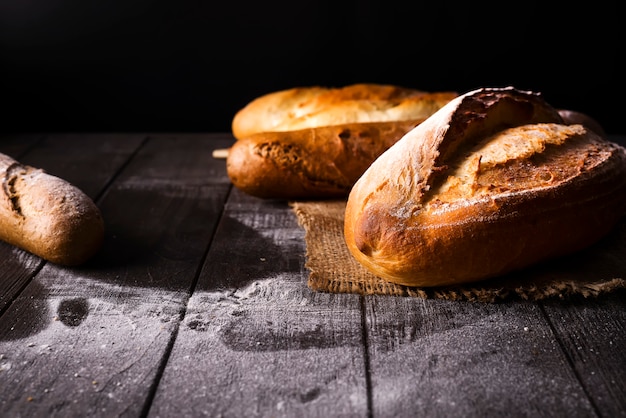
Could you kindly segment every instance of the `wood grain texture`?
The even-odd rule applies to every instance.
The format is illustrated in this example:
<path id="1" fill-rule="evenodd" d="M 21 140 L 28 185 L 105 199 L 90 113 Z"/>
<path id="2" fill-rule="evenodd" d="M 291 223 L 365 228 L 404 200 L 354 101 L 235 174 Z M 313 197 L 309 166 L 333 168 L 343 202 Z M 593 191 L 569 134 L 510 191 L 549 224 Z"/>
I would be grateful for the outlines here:
<path id="1" fill-rule="evenodd" d="M 212 246 L 204 266 L 150 411 L 150 416 L 215 416 L 232 417 L 255 416 L 367 416 L 366 369 L 361 324 L 359 296 L 313 293 L 306 286 L 308 274 L 304 267 L 304 245 L 303 232 L 286 202 L 261 200 L 232 190 Z"/>
<path id="2" fill-rule="evenodd" d="M 546 301 L 543 308 L 557 336 L 559 342 L 587 394 L 590 398 L 599 416 L 608 417 L 626 417 L 626 382 L 624 368 L 626 364 L 626 291 L 621 290 L 600 300 L 579 299 L 569 303 L 554 301 Z"/>
<path id="3" fill-rule="evenodd" d="M 594 410 L 542 313 L 535 303 L 487 304 L 449 301 L 371 297 L 366 305 L 374 416 L 408 416 L 418 408 L 424 416 L 456 416 L 471 417 L 520 415 L 525 416 L 593 416 Z"/>
<path id="4" fill-rule="evenodd" d="M 5 242 L 0 242 L 0 317 L 7 307 L 29 282 L 43 265 L 45 261 L 38 257 Z"/>
<path id="5" fill-rule="evenodd" d="M 43 264 L 43 260 L 38 257 L 28 253 L 4 242 L 0 242 L 0 317 L 8 305 L 14 298 L 32 278 Z M 45 137 L 41 134 L 15 134 L 9 135 L 5 134 L 0 136 L 0 153 L 8 155 L 15 159 L 20 158 L 31 148 Z"/>

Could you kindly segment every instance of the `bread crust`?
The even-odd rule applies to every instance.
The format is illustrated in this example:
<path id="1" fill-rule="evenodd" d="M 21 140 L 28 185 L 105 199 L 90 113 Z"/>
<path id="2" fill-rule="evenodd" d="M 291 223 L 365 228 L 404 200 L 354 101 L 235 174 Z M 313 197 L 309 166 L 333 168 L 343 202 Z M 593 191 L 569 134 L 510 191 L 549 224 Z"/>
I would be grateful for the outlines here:
<path id="1" fill-rule="evenodd" d="M 64 180 L 46 173 L 42 170 L 21 164 L 7 155 L 0 154 L 0 178 L 2 182 L 0 192 L 0 239 L 10 244 L 30 252 L 44 259 L 60 265 L 78 265 L 84 263 L 100 249 L 104 235 L 104 222 L 99 210 L 92 200 L 76 187 Z"/>
<path id="2" fill-rule="evenodd" d="M 323 87 L 319 86 L 299 87 L 269 93 L 253 100 L 235 114 L 232 123 L 232 132 L 236 139 L 241 139 L 262 132 L 280 132 L 346 124 L 402 121 L 425 119 L 454 97 L 459 95 L 455 92 L 430 92 L 399 86 L 370 83 L 360 83 L 341 87 Z"/>
<path id="3" fill-rule="evenodd" d="M 389 85 L 371 84 L 356 84 L 340 88 L 313 87 L 297 88 L 275 92 L 258 98 L 239 111 L 233 119 L 233 133 L 237 140 L 227 153 L 227 173 L 236 187 L 251 195 L 263 198 L 301 199 L 346 197 L 353 184 L 374 159 L 404 135 L 459 94 L 452 92 L 429 92 Z"/>
<path id="4" fill-rule="evenodd" d="M 497 276 L 526 267 L 543 260 L 577 251 L 597 241 L 611 229 L 626 210 L 626 149 L 607 141 L 581 124 L 566 125 L 557 111 L 547 104 L 539 94 L 509 88 L 479 89 L 458 97 L 407 134 L 378 158 L 355 184 L 347 201 L 344 230 L 347 247 L 355 258 L 375 275 L 398 284 L 427 287 L 465 283 Z"/>
<path id="5" fill-rule="evenodd" d="M 353 184 L 377 157 L 410 130 L 423 121 L 421 120 L 412 121 L 348 124 L 285 132 L 269 132 L 257 134 L 235 142 L 229 151 L 226 164 L 228 175 L 234 186 L 251 195 L 262 198 L 303 199 L 341 197 L 347 196 Z"/>

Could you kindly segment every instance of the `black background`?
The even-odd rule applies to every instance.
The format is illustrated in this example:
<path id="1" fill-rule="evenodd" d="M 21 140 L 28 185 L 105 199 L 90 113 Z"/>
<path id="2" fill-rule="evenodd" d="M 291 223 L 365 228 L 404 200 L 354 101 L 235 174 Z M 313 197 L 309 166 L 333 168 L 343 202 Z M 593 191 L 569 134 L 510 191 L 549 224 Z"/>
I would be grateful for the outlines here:
<path id="1" fill-rule="evenodd" d="M 572 2 L 560 6 L 549 1 L 503 2 L 487 5 L 475 2 L 315 1 L 216 2 L 212 1 L 138 1 L 0 0 L 0 96 L 3 106 L 1 131 L 167 131 L 188 132 L 229 131 L 233 114 L 256 96 L 277 90 L 310 85 L 338 86 L 360 82 L 390 83 L 432 91 L 453 90 L 462 93 L 479 87 L 508 85 L 541 92 L 553 106 L 585 112 L 597 119 L 609 133 L 626 133 L 621 124 L 624 94 L 623 67 L 617 65 L 624 55 L 624 29 L 616 4 L 609 7 L 599 2 L 577 5 Z"/>

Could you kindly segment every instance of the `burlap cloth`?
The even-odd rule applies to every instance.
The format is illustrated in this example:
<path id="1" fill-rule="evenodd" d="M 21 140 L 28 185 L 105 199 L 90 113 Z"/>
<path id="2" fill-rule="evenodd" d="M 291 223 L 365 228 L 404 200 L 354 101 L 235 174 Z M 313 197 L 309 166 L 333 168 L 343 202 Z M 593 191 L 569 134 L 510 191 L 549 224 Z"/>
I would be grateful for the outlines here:
<path id="1" fill-rule="evenodd" d="M 472 284 L 432 288 L 409 287 L 388 282 L 370 273 L 353 258 L 346 247 L 343 234 L 343 222 L 346 200 L 290 202 L 300 225 L 305 229 L 306 253 L 306 266 L 310 271 L 308 285 L 312 290 L 335 293 L 352 293 L 364 295 L 389 295 L 483 302 L 496 302 L 513 298 L 528 300 L 539 300 L 549 298 L 564 298 L 574 296 L 593 297 L 626 287 L 626 217 L 622 219 L 612 232 L 601 241 L 589 248 L 573 255 L 549 261 L 513 274 Z"/>

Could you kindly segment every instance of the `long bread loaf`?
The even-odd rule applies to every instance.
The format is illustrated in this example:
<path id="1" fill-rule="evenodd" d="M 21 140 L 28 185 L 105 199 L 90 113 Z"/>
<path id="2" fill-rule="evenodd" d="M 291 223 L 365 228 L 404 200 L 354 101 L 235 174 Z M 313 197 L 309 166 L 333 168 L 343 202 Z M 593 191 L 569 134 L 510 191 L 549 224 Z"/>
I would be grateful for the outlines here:
<path id="1" fill-rule="evenodd" d="M 7 155 L 0 154 L 0 178 L 2 182 L 0 193 L 0 239 L 49 261 L 62 265 L 78 265 L 84 263 L 100 249 L 104 234 L 104 223 L 100 211 L 93 201 L 80 190 L 66 181 L 35 168 L 21 164 Z"/>
<path id="2" fill-rule="evenodd" d="M 227 153 L 227 172 L 234 185 L 248 194 L 264 198 L 306 199 L 346 196 L 353 184 L 374 159 L 406 133 L 458 95 L 454 92 L 430 92 L 390 85 L 372 84 L 355 84 L 341 88 L 303 87 L 274 92 L 255 99 L 237 113 L 232 121 L 232 131 L 237 140 Z"/>
<path id="3" fill-rule="evenodd" d="M 341 87 L 328 87 L 316 86 L 298 87 L 269 93 L 254 99 L 236 113 L 232 122 L 232 131 L 235 138 L 240 139 L 262 132 L 282 132 L 329 126 L 348 124 L 421 120 L 425 119 L 458 94 L 452 91 L 430 92 L 394 85 L 370 83 L 359 83 Z"/>
<path id="4" fill-rule="evenodd" d="M 419 124 L 423 120 L 377 123 L 348 124 L 285 132 L 268 132 L 256 134 L 238 141 L 230 148 L 227 159 L 227 171 L 230 179 L 235 186 L 248 194 L 263 198 L 304 199 L 339 197 L 346 197 L 354 183 L 377 157 L 410 130 Z"/>

